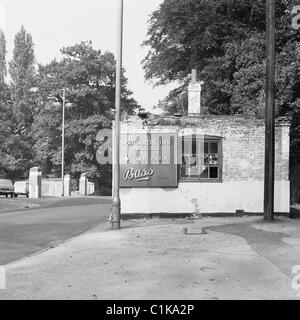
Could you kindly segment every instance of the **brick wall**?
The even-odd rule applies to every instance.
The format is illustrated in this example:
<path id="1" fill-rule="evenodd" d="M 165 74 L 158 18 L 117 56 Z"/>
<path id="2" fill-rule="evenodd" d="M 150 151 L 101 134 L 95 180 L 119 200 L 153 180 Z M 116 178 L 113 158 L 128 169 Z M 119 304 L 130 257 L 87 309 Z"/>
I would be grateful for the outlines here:
<path id="1" fill-rule="evenodd" d="M 228 212 L 233 213 L 237 210 L 259 213 L 263 212 L 264 179 L 265 127 L 264 121 L 255 119 L 246 119 L 240 116 L 180 117 L 160 117 L 151 115 L 148 119 L 142 120 L 137 117 L 122 120 L 121 133 L 139 133 L 143 134 L 155 132 L 160 134 L 177 131 L 179 136 L 204 135 L 222 137 L 223 151 L 223 177 L 222 182 L 209 182 L 179 181 L 177 188 L 120 188 L 121 213 L 224 213 Z M 275 173 L 274 204 L 275 212 L 289 213 L 290 209 L 289 153 L 289 125 L 282 121 L 277 121 L 275 138 L 276 142 Z"/>
<path id="2" fill-rule="evenodd" d="M 144 123 L 138 118 L 131 118 L 123 122 L 122 128 L 122 132 L 134 132 L 137 130 L 151 130 L 151 128 L 158 130 L 177 129 L 180 135 L 188 135 L 192 134 L 216 136 L 223 138 L 223 181 L 262 181 L 264 177 L 265 125 L 263 120 L 255 119 L 249 119 L 239 116 L 210 116 L 206 117 L 187 117 L 179 118 L 171 117 L 151 119 Z M 284 181 L 289 180 L 289 125 L 285 122 L 277 120 L 275 134 L 275 180 Z"/>

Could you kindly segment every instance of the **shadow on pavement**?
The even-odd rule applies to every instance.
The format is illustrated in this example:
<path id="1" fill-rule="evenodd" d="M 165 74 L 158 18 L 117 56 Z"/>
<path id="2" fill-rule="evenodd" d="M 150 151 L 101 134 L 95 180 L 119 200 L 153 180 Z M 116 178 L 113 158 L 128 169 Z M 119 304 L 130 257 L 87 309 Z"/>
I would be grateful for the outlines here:
<path id="1" fill-rule="evenodd" d="M 226 225 L 203 227 L 202 232 L 206 234 L 208 230 L 240 237 L 246 240 L 247 242 L 256 253 L 270 261 L 274 265 L 280 269 L 283 273 L 289 277 L 292 277 L 291 271 L 294 265 L 300 265 L 300 256 L 299 251 L 292 246 L 282 241 L 282 238 L 290 236 L 286 234 L 278 232 L 273 232 L 257 229 L 249 224 L 232 224 Z"/>

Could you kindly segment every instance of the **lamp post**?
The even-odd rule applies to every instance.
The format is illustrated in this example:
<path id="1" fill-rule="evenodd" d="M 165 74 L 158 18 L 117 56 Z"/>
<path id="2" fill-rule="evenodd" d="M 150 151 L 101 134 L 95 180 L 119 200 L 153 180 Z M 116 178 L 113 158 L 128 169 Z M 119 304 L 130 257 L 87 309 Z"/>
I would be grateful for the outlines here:
<path id="1" fill-rule="evenodd" d="M 121 95 L 121 86 L 122 64 L 122 57 L 123 23 L 123 0 L 118 0 L 117 31 L 117 50 L 116 81 L 115 106 L 115 120 L 114 125 L 113 148 L 114 155 L 113 158 L 113 188 L 112 211 L 112 229 L 115 230 L 120 229 L 121 225 L 120 223 L 121 217 L 120 210 L 121 212 L 121 204 L 119 190 L 120 168 L 120 117 Z"/>
<path id="2" fill-rule="evenodd" d="M 274 216 L 274 169 L 275 147 L 275 123 L 274 119 L 275 99 L 275 0 L 266 0 L 266 53 L 267 57 L 266 66 L 266 96 L 265 119 L 265 161 L 264 184 L 264 219 L 267 221 L 272 221 Z"/>
<path id="3" fill-rule="evenodd" d="M 65 145 L 64 141 L 65 129 L 65 113 L 66 95 L 66 91 L 67 90 L 63 89 L 63 96 L 62 113 L 62 157 L 61 170 L 62 188 L 62 196 L 64 196 L 64 151 Z"/>

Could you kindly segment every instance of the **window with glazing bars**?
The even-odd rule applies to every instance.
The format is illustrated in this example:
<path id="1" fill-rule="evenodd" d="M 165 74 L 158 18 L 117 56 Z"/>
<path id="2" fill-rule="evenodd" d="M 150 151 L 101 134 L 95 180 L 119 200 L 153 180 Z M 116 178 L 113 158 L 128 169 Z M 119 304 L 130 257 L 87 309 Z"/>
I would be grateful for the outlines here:
<path id="1" fill-rule="evenodd" d="M 197 181 L 218 182 L 222 182 L 222 139 L 218 137 L 193 135 L 191 136 L 187 136 L 181 138 L 181 145 L 180 180 L 185 181 Z"/>

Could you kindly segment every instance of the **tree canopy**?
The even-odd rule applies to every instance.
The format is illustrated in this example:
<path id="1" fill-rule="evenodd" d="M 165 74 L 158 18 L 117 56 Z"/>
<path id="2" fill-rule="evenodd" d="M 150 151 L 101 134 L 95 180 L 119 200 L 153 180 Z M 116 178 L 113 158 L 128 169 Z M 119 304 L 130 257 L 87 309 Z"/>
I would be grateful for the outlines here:
<path id="1" fill-rule="evenodd" d="M 32 141 L 30 135 L 31 130 L 32 114 L 31 110 L 33 102 L 31 98 L 30 88 L 34 85 L 34 78 L 35 74 L 34 67 L 34 55 L 32 39 L 30 35 L 26 33 L 25 29 L 22 27 L 15 37 L 15 48 L 13 53 L 13 57 L 9 65 L 9 72 L 12 82 L 8 85 L 5 80 L 6 72 L 6 41 L 3 33 L 1 33 L 0 42 L 0 61 L 0 73 L 2 77 L 0 85 L 0 137 L 1 141 L 0 150 L 0 170 L 13 178 L 19 176 L 23 176 L 24 172 L 28 171 L 32 163 Z"/>
<path id="2" fill-rule="evenodd" d="M 190 80 L 190 73 L 193 67 L 198 70 L 199 79 L 204 82 L 201 97 L 201 114 L 229 115 L 242 114 L 247 117 L 254 117 L 263 118 L 265 107 L 265 85 L 266 51 L 265 35 L 266 23 L 266 0 L 164 0 L 160 7 L 150 15 L 147 39 L 142 44 L 150 49 L 143 62 L 146 79 L 150 79 L 158 85 L 178 80 L 181 84 L 157 105 L 167 113 L 172 114 L 176 112 L 187 113 L 187 86 Z M 291 165 L 295 166 L 300 161 L 300 32 L 291 28 L 291 9 L 293 5 L 300 4 L 299 0 L 277 0 L 276 6 L 276 116 L 289 116 L 291 120 Z"/>
<path id="3" fill-rule="evenodd" d="M 74 178 L 78 178 L 81 173 L 87 173 L 88 178 L 95 179 L 97 183 L 110 180 L 111 172 L 111 165 L 100 165 L 96 159 L 96 151 L 103 141 L 97 141 L 97 133 L 104 128 L 111 128 L 111 124 L 114 117 L 115 91 L 115 75 L 116 61 L 112 53 L 94 49 L 90 41 L 83 42 L 61 49 L 62 60 L 53 60 L 46 65 L 36 64 L 33 41 L 31 35 L 22 27 L 15 37 L 13 56 L 9 64 L 10 82 L 5 81 L 6 69 L 6 44 L 4 34 L 0 31 L 0 159 L 0 173 L 8 175 L 11 179 L 19 179 L 28 176 L 29 168 L 35 165 L 41 167 L 44 175 L 52 175 L 57 177 L 61 175 L 62 108 L 63 88 L 66 93 L 65 124 L 65 173 L 69 173 Z M 123 69 L 122 78 L 122 112 L 129 114 L 135 113 L 140 107 L 132 97 L 132 93 L 127 87 L 127 80 Z"/>
<path id="4" fill-rule="evenodd" d="M 6 64 L 6 41 L 5 36 L 2 30 L 0 28 L 0 83 L 2 87 L 7 73 Z"/>
<path id="5" fill-rule="evenodd" d="M 186 91 L 189 75 L 192 68 L 198 69 L 200 78 L 204 83 L 202 99 L 206 112 L 214 114 L 232 114 L 241 113 L 261 116 L 261 105 L 264 98 L 265 38 L 265 0 L 250 1 L 242 0 L 186 0 L 182 1 L 165 0 L 158 9 L 150 16 L 148 34 L 144 46 L 149 46 L 149 51 L 143 62 L 146 78 L 156 80 L 156 84 L 165 84 L 169 82 L 178 80 L 182 83 L 181 87 L 170 93 L 168 100 L 178 104 L 178 96 Z M 300 39 L 299 34 L 290 28 L 290 10 L 291 1 L 276 1 L 277 41 L 277 54 L 280 61 L 280 54 L 285 55 L 287 52 L 286 48 Z M 287 101 L 278 100 L 278 110 L 287 107 Z M 280 82 L 280 73 L 276 82 Z"/>
<path id="6" fill-rule="evenodd" d="M 96 160 L 96 151 L 99 146 L 96 136 L 99 130 L 105 128 L 110 128 L 114 116 L 115 88 L 115 67 L 116 63 L 112 53 L 106 51 L 102 54 L 100 50 L 93 49 L 91 42 L 83 42 L 76 45 L 62 49 L 63 59 L 59 61 L 54 60 L 46 66 L 39 65 L 37 92 L 39 99 L 38 113 L 35 118 L 33 131 L 35 139 L 36 158 L 46 173 L 51 168 L 52 172 L 59 172 L 61 161 L 61 138 L 62 104 L 62 88 L 66 90 L 67 103 L 66 107 L 65 142 L 65 151 L 66 171 L 77 177 L 83 172 L 87 173 L 89 177 L 107 179 L 111 172 L 107 166 L 100 166 Z M 123 72 L 122 91 L 122 111 L 132 115 L 139 107 L 131 96 L 132 92 L 126 88 L 127 81 Z"/>

